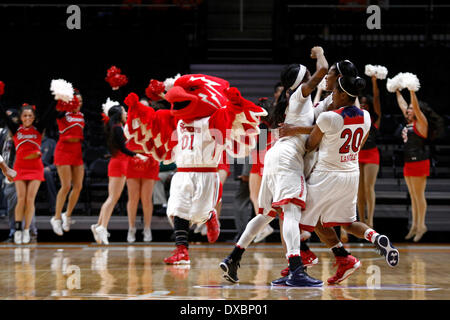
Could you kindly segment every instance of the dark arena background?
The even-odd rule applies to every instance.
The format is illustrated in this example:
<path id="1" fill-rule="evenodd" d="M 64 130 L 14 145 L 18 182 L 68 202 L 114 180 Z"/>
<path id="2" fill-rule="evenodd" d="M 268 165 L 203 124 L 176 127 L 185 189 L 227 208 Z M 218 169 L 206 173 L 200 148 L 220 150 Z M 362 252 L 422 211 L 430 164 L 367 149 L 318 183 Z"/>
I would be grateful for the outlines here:
<path id="1" fill-rule="evenodd" d="M 5 242 L 0 245 L 0 299 L 61 299 L 290 300 L 450 300 L 448 269 L 450 246 L 450 122 L 448 76 L 450 68 L 450 4 L 445 1 L 357 0 L 352 1 L 234 0 L 147 0 L 95 1 L 68 3 L 1 1 L 0 6 L 0 79 L 6 86 L 0 101 L 4 107 L 18 109 L 25 102 L 46 108 L 56 104 L 49 87 L 52 79 L 65 79 L 81 92 L 86 126 L 84 130 L 83 154 L 85 177 L 79 201 L 73 213 L 74 223 L 69 233 L 59 236 L 53 232 L 50 220 L 54 213 L 46 181 L 42 183 L 38 191 L 35 214 L 37 234 L 29 245 L 15 245 L 9 236 L 9 221 L 5 196 L 0 191 L 0 240 Z M 395 94 L 386 91 L 386 80 L 378 80 L 382 119 L 376 142 L 380 152 L 380 166 L 375 187 L 376 197 L 374 228 L 380 233 L 388 235 L 403 256 L 398 269 L 388 268 L 369 242 L 350 236 L 346 247 L 361 259 L 363 267 L 339 286 L 324 286 L 324 290 L 272 290 L 269 285 L 287 265 L 281 245 L 278 218 L 270 224 L 275 230 L 261 242 L 250 246 L 247 258 L 241 262 L 240 285 L 234 286 L 222 278 L 219 263 L 232 249 L 237 237 L 234 201 L 240 183 L 237 171 L 240 167 L 231 163 L 231 173 L 223 187 L 220 235 L 217 244 L 209 244 L 206 238 L 192 228 L 189 235 L 191 260 L 191 269 L 164 265 L 163 260 L 174 249 L 174 236 L 163 206 L 155 203 L 151 228 L 154 241 L 148 243 L 142 242 L 142 209 L 138 210 L 136 243 L 127 243 L 127 193 L 125 188 L 114 210 L 109 226 L 109 245 L 96 245 L 89 226 L 97 222 L 101 206 L 108 196 L 107 166 L 109 159 L 101 114 L 106 97 L 125 97 L 131 91 L 143 98 L 150 79 L 164 80 L 177 74 L 199 73 L 221 77 L 240 90 L 244 97 L 256 103 L 262 96 L 271 100 L 283 66 L 292 63 L 302 63 L 314 71 L 316 62 L 309 57 L 313 46 L 321 46 L 330 65 L 339 60 L 350 59 L 367 83 L 365 94 L 372 95 L 371 79 L 363 73 L 366 64 L 381 65 L 388 69 L 387 79 L 401 72 L 411 72 L 419 78 L 421 87 L 416 95 L 440 116 L 441 130 L 438 137 L 427 142 L 431 165 L 425 193 L 427 201 L 426 224 L 428 230 L 418 243 L 404 239 L 412 223 L 411 200 L 403 174 L 403 142 L 401 132 L 406 122 L 398 106 Z M 309 244 L 319 257 L 319 264 L 309 272 L 324 281 L 334 273 L 332 254 L 313 233 Z M 130 80 L 115 93 L 105 80 L 106 72 L 114 64 Z M 81 13 L 80 28 L 68 29 L 69 5 L 77 5 Z M 368 5 L 376 5 L 380 11 L 380 28 L 369 28 L 370 13 L 366 12 Z M 381 270 L 381 287 L 369 287 L 370 264 Z M 58 141 L 58 128 L 55 119 L 45 131 L 46 137 Z M 51 174 L 57 191 L 61 185 L 54 166 Z M 73 278 L 78 272 L 82 275 L 80 282 Z M 168 182 L 163 186 L 168 197 Z M 179 307 L 173 315 L 181 315 Z M 247 209 L 252 214 L 251 204 Z"/>

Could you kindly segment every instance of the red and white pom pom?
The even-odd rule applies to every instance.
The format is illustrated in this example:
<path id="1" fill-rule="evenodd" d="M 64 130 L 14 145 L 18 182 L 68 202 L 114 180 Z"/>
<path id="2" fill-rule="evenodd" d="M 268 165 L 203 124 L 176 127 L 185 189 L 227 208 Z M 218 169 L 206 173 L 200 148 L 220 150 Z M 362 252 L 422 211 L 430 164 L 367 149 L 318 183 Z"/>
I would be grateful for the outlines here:
<path id="1" fill-rule="evenodd" d="M 121 105 L 117 102 L 112 100 L 108 97 L 106 102 L 103 104 L 102 105 L 102 110 L 105 115 L 108 116 L 108 113 L 111 108 L 111 107 Z"/>
<path id="2" fill-rule="evenodd" d="M 163 82 L 153 79 L 151 79 L 148 86 L 145 91 L 146 95 L 149 99 L 153 101 L 157 101 L 163 99 L 166 88 Z"/>
<path id="3" fill-rule="evenodd" d="M 128 83 L 128 79 L 125 75 L 121 74 L 121 69 L 116 67 L 117 66 L 111 66 L 107 71 L 107 77 L 106 75 L 105 80 L 109 83 L 113 90 L 117 90 Z"/>
<path id="4" fill-rule="evenodd" d="M 178 73 L 177 75 L 172 78 L 167 78 L 164 82 L 165 90 L 166 92 L 170 90 L 174 85 L 175 81 L 180 77 L 182 76 Z"/>
<path id="5" fill-rule="evenodd" d="M 54 96 L 55 100 L 62 100 L 62 101 L 67 103 L 71 101 L 73 99 L 74 95 L 74 90 L 71 83 L 68 82 L 62 79 L 58 79 L 56 80 L 52 80 L 51 83 L 50 89 L 52 93 Z"/>
<path id="6" fill-rule="evenodd" d="M 3 81 L 0 81 L 0 96 L 4 94 L 4 89 L 5 85 Z"/>
<path id="7" fill-rule="evenodd" d="M 58 100 L 56 107 L 56 110 L 62 112 L 70 112 L 75 110 L 80 106 L 80 102 L 78 98 L 75 95 L 72 100 L 68 102 L 66 102 L 62 100 Z"/>

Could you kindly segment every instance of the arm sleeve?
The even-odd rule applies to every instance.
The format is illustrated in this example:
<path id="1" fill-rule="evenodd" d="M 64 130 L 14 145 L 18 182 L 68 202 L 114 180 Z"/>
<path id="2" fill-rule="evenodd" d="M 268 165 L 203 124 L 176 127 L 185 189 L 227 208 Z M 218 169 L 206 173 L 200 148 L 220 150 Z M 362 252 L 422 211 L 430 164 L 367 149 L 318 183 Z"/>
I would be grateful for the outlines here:
<path id="1" fill-rule="evenodd" d="M 136 155 L 136 153 L 128 149 L 125 145 L 126 141 L 123 130 L 120 126 L 114 126 L 113 129 L 113 138 L 119 150 L 123 153 L 127 155 L 132 157 Z"/>

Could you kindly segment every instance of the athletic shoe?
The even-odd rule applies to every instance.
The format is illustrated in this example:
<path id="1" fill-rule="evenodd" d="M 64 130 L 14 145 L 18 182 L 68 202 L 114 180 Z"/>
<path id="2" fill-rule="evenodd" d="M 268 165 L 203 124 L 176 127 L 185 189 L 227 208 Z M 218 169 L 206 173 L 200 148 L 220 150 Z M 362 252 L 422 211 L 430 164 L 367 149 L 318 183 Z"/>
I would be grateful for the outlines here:
<path id="1" fill-rule="evenodd" d="M 108 239 L 109 233 L 108 235 L 107 229 L 102 226 L 97 226 L 95 230 L 97 234 L 100 241 L 100 243 L 108 245 L 109 244 Z"/>
<path id="2" fill-rule="evenodd" d="M 172 252 L 172 256 L 164 259 L 164 263 L 171 265 L 186 264 L 190 264 L 190 260 L 187 247 L 183 245 L 177 245 L 176 249 Z"/>
<path id="3" fill-rule="evenodd" d="M 200 227 L 200 232 L 202 236 L 207 236 L 207 228 L 206 224 L 202 224 Z"/>
<path id="4" fill-rule="evenodd" d="M 136 228 L 131 228 L 128 230 L 127 241 L 129 243 L 134 243 L 136 240 L 136 236 L 135 238 L 136 232 Z"/>
<path id="5" fill-rule="evenodd" d="M 262 231 L 259 232 L 256 236 L 254 240 L 255 243 L 261 242 L 263 240 L 272 233 L 273 233 L 274 229 L 268 224 L 267 224 Z"/>
<path id="6" fill-rule="evenodd" d="M 347 255 L 349 256 L 343 257 L 337 256 L 336 259 L 334 266 L 338 266 L 338 268 L 335 275 L 331 277 L 327 280 L 329 285 L 330 284 L 337 284 L 341 282 L 347 278 L 355 271 L 361 266 L 361 264 L 359 260 L 351 255 Z"/>
<path id="7" fill-rule="evenodd" d="M 61 216 L 62 220 L 62 227 L 65 232 L 69 232 L 70 230 L 70 226 L 76 222 L 71 219 L 71 216 L 67 216 L 67 213 L 63 212 Z"/>
<path id="8" fill-rule="evenodd" d="M 219 266 L 224 272 L 223 277 L 227 280 L 233 283 L 238 283 L 239 281 L 237 274 L 237 271 L 240 266 L 240 265 L 239 261 L 233 261 L 232 257 L 227 257 L 221 262 Z"/>
<path id="9" fill-rule="evenodd" d="M 322 281 L 311 277 L 305 272 L 306 268 L 303 266 L 299 266 L 297 269 L 289 273 L 288 278 L 286 281 L 286 285 L 293 287 L 320 287 L 324 284 L 323 283 Z"/>
<path id="10" fill-rule="evenodd" d="M 213 209 L 211 218 L 205 223 L 207 228 L 207 234 L 208 242 L 210 243 L 214 243 L 218 239 L 220 232 L 220 228 L 219 226 L 216 212 Z"/>
<path id="11" fill-rule="evenodd" d="M 144 229 L 143 232 L 143 241 L 146 242 L 151 242 L 152 240 L 152 234 L 151 229 Z"/>
<path id="12" fill-rule="evenodd" d="M 288 270 L 287 275 L 282 277 L 282 278 L 277 279 L 272 281 L 271 284 L 273 286 L 287 286 L 286 282 L 288 279 L 289 272 L 289 268 L 287 268 Z"/>
<path id="13" fill-rule="evenodd" d="M 311 267 L 316 264 L 317 264 L 319 260 L 317 256 L 310 250 L 304 251 L 305 250 L 300 250 L 302 261 L 303 265 L 306 267 Z"/>
<path id="14" fill-rule="evenodd" d="M 99 226 L 96 224 L 92 224 L 94 225 L 90 225 L 92 226 L 90 227 L 94 237 L 95 241 L 99 244 L 101 244 L 100 238 L 99 237 L 96 231 L 96 228 Z"/>
<path id="15" fill-rule="evenodd" d="M 23 230 L 22 239 L 22 243 L 24 244 L 28 244 L 30 241 L 30 234 L 29 229 L 25 229 Z"/>
<path id="16" fill-rule="evenodd" d="M 311 267 L 318 263 L 319 260 L 317 256 L 310 250 L 304 251 L 305 250 L 300 250 L 302 261 L 304 267 Z M 286 268 L 282 270 L 280 274 L 282 275 L 282 277 L 288 276 L 289 272 L 289 267 L 286 267 Z"/>
<path id="17" fill-rule="evenodd" d="M 399 259 L 399 252 L 390 242 L 387 236 L 383 235 L 377 235 L 375 242 L 376 247 L 379 254 L 384 256 L 387 263 L 390 267 L 395 267 L 398 265 Z"/>
<path id="18" fill-rule="evenodd" d="M 63 234 L 62 226 L 62 222 L 61 219 L 55 219 L 55 217 L 52 217 L 50 221 L 51 224 L 53 229 L 54 233 L 60 236 L 64 235 Z"/>
<path id="19" fill-rule="evenodd" d="M 17 244 L 22 244 L 22 231 L 16 230 L 14 234 L 14 243 Z"/>

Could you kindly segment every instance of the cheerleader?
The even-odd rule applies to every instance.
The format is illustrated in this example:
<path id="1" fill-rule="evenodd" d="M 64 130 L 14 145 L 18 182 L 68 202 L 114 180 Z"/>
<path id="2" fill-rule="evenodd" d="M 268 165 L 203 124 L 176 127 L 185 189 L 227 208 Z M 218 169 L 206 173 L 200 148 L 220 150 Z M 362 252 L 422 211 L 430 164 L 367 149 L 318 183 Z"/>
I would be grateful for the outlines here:
<path id="1" fill-rule="evenodd" d="M 428 136 L 428 122 L 426 117 L 419 107 L 419 103 L 416 95 L 414 91 L 410 89 L 410 105 L 405 101 L 400 91 L 396 89 L 396 95 L 398 104 L 407 122 L 407 124 L 403 130 L 402 134 L 404 143 L 404 176 L 408 189 L 412 204 L 412 222 L 411 227 L 405 239 L 410 239 L 414 237 L 413 241 L 418 242 L 427 230 L 425 223 L 425 219 L 427 204 L 425 193 L 427 178 L 430 172 L 430 164 L 429 157 L 425 148 L 425 141 Z"/>
<path id="2" fill-rule="evenodd" d="M 144 161 L 136 157 L 127 157 L 128 163 L 126 172 L 128 196 L 127 210 L 129 226 L 127 240 L 130 244 L 136 241 L 136 231 L 135 222 L 139 201 L 141 199 L 144 222 L 143 238 L 144 242 L 152 242 L 152 234 L 150 229 L 153 210 L 152 194 L 155 183 L 159 178 L 159 162 L 157 161 L 150 155 L 147 161 Z M 127 144 L 127 148 L 138 154 L 144 154 L 142 147 L 130 140 Z"/>
<path id="3" fill-rule="evenodd" d="M 21 108 L 19 114 L 19 125 L 12 121 L 6 114 L 4 110 L 0 113 L 9 129 L 13 135 L 13 139 L 16 151 L 16 157 L 13 169 L 18 173 L 14 179 L 17 197 L 17 203 L 15 209 L 15 226 L 14 241 L 17 245 L 22 243 L 26 244 L 30 242 L 30 234 L 29 229 L 35 210 L 35 199 L 41 183 L 44 179 L 44 167 L 41 158 L 41 153 L 40 149 L 42 140 L 42 134 L 48 122 L 49 109 L 41 116 L 39 122 L 35 122 L 36 118 L 35 105 L 24 104 Z M 22 221 L 25 220 L 24 228 L 22 231 Z"/>
<path id="4" fill-rule="evenodd" d="M 358 213 L 360 221 L 367 224 L 371 229 L 373 226 L 373 219 L 376 199 L 375 190 L 375 184 L 379 169 L 380 158 L 378 149 L 376 143 L 376 138 L 377 132 L 380 126 L 381 114 L 379 91 L 377 83 L 377 78 L 374 74 L 371 78 L 373 90 L 373 95 L 372 104 L 366 96 L 360 98 L 360 105 L 361 109 L 367 110 L 371 116 L 372 123 L 367 140 L 359 152 L 359 159 L 360 175 L 357 202 Z M 367 220 L 365 213 L 367 207 Z"/>
<path id="5" fill-rule="evenodd" d="M 83 185 L 84 173 L 84 165 L 82 157 L 82 151 L 83 131 L 85 124 L 83 115 L 80 111 L 82 104 L 82 98 L 78 91 L 75 91 L 75 98 L 79 101 L 79 105 L 72 111 L 62 111 L 57 113 L 57 123 L 59 131 L 59 139 L 56 145 L 54 156 L 54 161 L 60 181 L 61 187 L 57 195 L 55 209 L 55 216 L 51 218 L 50 222 L 55 233 L 60 236 L 63 236 L 63 231 L 68 232 L 72 223 L 71 218 L 72 213 L 76 205 Z M 66 212 L 61 213 L 67 198 L 69 193 L 67 208 Z"/>
<path id="6" fill-rule="evenodd" d="M 108 147 L 112 155 L 108 167 L 108 198 L 102 206 L 100 212 L 97 224 L 91 225 L 91 230 L 95 239 L 98 244 L 109 244 L 107 228 L 113 210 L 119 199 L 125 185 L 129 157 L 135 157 L 144 161 L 149 159 L 145 156 L 127 149 L 125 144 L 126 140 L 124 135 L 123 126 L 126 122 L 127 114 L 124 108 L 116 102 L 108 100 L 103 106 L 104 113 L 105 129 Z"/>

